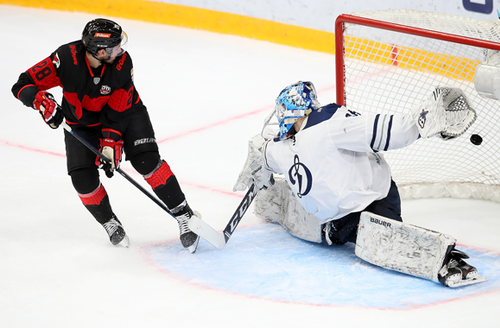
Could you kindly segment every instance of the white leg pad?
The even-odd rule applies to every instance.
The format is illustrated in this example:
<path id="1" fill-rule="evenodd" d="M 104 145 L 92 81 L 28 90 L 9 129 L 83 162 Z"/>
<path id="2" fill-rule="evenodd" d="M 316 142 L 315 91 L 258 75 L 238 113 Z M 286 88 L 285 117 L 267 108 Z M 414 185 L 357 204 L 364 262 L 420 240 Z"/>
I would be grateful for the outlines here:
<path id="1" fill-rule="evenodd" d="M 474 82 L 475 88 L 479 95 L 486 98 L 496 99 L 500 99 L 500 52 L 495 50 L 488 50 L 487 53 L 486 60 L 478 65 L 475 72 L 475 80 Z"/>
<path id="2" fill-rule="evenodd" d="M 262 219 L 282 225 L 289 233 L 301 239 L 318 243 L 322 243 L 321 226 L 318 220 L 313 214 L 306 212 L 296 199 L 291 189 L 283 178 L 275 178 L 275 184 L 268 188 L 260 190 L 255 199 L 255 212 L 256 216 Z"/>
<path id="3" fill-rule="evenodd" d="M 442 266 L 448 245 L 455 245 L 456 241 L 453 237 L 444 234 L 390 219 L 367 212 L 363 212 L 361 215 L 355 250 L 355 254 L 360 258 L 370 263 L 384 268 L 427 279 L 438 282 L 438 273 Z"/>

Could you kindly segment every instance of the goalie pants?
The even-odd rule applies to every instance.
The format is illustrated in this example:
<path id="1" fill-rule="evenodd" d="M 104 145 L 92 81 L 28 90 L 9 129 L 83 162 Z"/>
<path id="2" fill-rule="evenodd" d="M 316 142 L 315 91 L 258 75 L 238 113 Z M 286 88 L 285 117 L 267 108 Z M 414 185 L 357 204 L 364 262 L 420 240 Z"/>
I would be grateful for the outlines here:
<path id="1" fill-rule="evenodd" d="M 339 219 L 326 223 L 331 225 L 329 236 L 333 244 L 343 244 L 347 242 L 356 242 L 358 225 L 360 220 L 360 216 L 363 211 L 369 211 L 369 212 L 383 216 L 387 218 L 402 222 L 401 213 L 401 201 L 398 189 L 394 181 L 391 180 L 391 186 L 388 195 L 383 199 L 375 201 L 372 203 L 362 211 L 351 213 Z"/>
<path id="2" fill-rule="evenodd" d="M 136 110 L 130 117 L 130 123 L 122 135 L 124 143 L 123 147 L 126 160 L 129 160 L 137 172 L 146 177 L 146 181 L 150 184 L 157 196 L 166 204 L 168 208 L 172 209 L 185 202 L 185 197 L 175 176 L 166 162 L 161 160 L 152 125 L 147 110 Z M 68 173 L 71 177 L 73 185 L 84 205 L 101 224 L 108 221 L 113 215 L 108 196 L 106 191 L 100 182 L 98 168 L 95 163 L 97 156 L 65 129 L 65 139 L 67 159 L 67 167 Z M 72 125 L 72 129 L 96 148 L 100 149 L 101 126 L 93 127 L 87 127 L 79 125 Z"/>

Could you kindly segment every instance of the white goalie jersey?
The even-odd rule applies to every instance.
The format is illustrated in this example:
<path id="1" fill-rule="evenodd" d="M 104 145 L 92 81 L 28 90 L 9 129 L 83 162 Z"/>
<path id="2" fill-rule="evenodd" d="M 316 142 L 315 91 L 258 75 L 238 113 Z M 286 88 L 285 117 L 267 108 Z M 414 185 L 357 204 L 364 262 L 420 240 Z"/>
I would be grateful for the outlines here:
<path id="1" fill-rule="evenodd" d="M 303 123 L 299 132 L 294 136 L 282 141 L 276 140 L 267 142 L 263 149 L 265 163 L 268 169 L 284 176 L 298 200 L 308 213 L 312 213 L 322 224 L 328 221 L 338 219 L 352 212 L 362 211 L 372 202 L 386 197 L 390 188 L 391 176 L 390 168 L 379 151 L 383 151 L 405 147 L 418 139 L 419 132 L 411 116 L 398 114 L 392 115 L 361 115 L 342 106 L 331 104 L 312 112 Z"/>

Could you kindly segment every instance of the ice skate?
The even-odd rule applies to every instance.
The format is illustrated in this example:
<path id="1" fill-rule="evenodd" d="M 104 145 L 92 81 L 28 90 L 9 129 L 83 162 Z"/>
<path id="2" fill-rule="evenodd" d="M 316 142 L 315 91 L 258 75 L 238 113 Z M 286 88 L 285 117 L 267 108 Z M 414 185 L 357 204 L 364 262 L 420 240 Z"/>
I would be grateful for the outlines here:
<path id="1" fill-rule="evenodd" d="M 476 268 L 466 263 L 463 259 L 469 258 L 469 256 L 458 250 L 452 249 L 449 256 L 447 256 L 448 260 L 443 266 L 438 274 L 438 278 L 441 284 L 453 288 L 465 286 L 482 282 L 487 281 L 485 277 L 479 275 Z"/>
<path id="2" fill-rule="evenodd" d="M 191 253 L 195 253 L 199 242 L 200 237 L 195 233 L 188 228 L 188 222 L 194 214 L 196 217 L 201 218 L 201 214 L 194 212 L 189 209 L 186 213 L 176 216 L 175 217 L 179 225 L 180 233 L 180 239 L 183 247 L 188 249 Z"/>
<path id="3" fill-rule="evenodd" d="M 107 222 L 103 224 L 103 226 L 108 234 L 110 241 L 113 245 L 118 246 L 129 247 L 130 242 L 128 237 L 125 232 L 121 223 L 116 217 L 114 217 Z"/>

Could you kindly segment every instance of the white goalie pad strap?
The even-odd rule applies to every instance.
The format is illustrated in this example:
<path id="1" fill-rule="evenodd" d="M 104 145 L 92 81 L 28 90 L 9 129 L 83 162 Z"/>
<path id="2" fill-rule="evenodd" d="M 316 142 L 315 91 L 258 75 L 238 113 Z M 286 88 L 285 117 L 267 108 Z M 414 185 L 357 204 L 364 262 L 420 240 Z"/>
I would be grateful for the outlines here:
<path id="1" fill-rule="evenodd" d="M 438 282 L 438 273 L 442 266 L 448 246 L 455 244 L 456 240 L 451 236 L 412 225 L 400 222 L 367 212 L 362 212 L 360 220 L 355 250 L 355 254 L 360 258 L 370 263 L 384 268 L 427 279 Z"/>
<path id="2" fill-rule="evenodd" d="M 291 234 L 298 238 L 312 242 L 322 243 L 321 226 L 319 221 L 314 215 L 307 212 L 304 209 L 296 199 L 291 189 L 283 178 L 275 178 L 275 184 L 266 189 L 260 190 L 255 199 L 255 212 L 256 216 L 267 221 L 277 223 L 281 225 Z"/>

